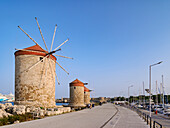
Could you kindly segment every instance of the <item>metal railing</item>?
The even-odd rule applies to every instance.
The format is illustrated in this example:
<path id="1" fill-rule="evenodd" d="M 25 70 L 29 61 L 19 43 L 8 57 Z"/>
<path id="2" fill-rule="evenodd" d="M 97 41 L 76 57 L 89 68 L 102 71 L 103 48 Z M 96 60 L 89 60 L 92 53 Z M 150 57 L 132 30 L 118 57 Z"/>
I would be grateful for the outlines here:
<path id="1" fill-rule="evenodd" d="M 146 121 L 148 126 L 149 124 L 150 126 L 150 128 L 163 128 L 163 125 L 154 120 L 148 115 L 145 113 L 141 111 L 137 108 L 130 106 L 125 105 L 125 107 L 130 109 L 138 113 L 139 116 L 145 120 L 143 121 Z"/>

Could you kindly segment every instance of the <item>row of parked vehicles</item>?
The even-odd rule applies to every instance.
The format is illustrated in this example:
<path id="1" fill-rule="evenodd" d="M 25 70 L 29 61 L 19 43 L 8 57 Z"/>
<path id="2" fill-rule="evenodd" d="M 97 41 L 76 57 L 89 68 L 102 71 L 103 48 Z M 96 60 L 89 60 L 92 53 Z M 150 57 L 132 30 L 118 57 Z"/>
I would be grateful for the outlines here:
<path id="1" fill-rule="evenodd" d="M 170 104 L 167 104 L 163 106 L 162 104 L 158 105 L 152 105 L 151 107 L 151 111 L 154 112 L 162 114 L 169 116 L 170 116 Z M 149 105 L 143 106 L 145 105 L 137 105 L 137 107 L 141 109 L 145 109 L 149 110 Z"/>
<path id="2" fill-rule="evenodd" d="M 161 114 L 164 114 L 170 116 L 170 104 L 166 104 L 168 105 L 164 105 L 164 108 L 163 105 L 155 105 L 154 107 L 154 111 L 156 111 Z"/>

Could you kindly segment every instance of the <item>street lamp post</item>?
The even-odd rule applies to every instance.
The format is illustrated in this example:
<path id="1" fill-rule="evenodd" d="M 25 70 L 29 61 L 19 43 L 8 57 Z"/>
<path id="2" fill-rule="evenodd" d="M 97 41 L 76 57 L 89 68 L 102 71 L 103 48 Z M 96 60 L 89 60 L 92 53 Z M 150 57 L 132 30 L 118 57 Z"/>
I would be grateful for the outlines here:
<path id="1" fill-rule="evenodd" d="M 151 67 L 162 63 L 164 61 L 160 61 L 160 62 L 153 64 L 149 66 L 149 92 L 150 90 L 149 97 L 149 114 L 151 118 Z"/>
<path id="2" fill-rule="evenodd" d="M 129 88 L 134 86 L 132 85 L 128 87 L 128 105 L 129 103 Z"/>

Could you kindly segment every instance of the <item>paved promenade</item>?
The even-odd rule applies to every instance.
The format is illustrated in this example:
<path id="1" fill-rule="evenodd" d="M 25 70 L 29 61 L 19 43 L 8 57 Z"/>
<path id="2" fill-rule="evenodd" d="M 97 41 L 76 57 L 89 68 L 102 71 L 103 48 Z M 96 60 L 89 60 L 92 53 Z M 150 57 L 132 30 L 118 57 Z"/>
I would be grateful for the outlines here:
<path id="1" fill-rule="evenodd" d="M 149 127 L 139 116 L 138 114 L 137 116 L 137 113 L 133 111 L 126 108 L 119 106 L 115 106 L 117 107 L 119 111 L 118 112 L 114 117 L 113 119 L 109 121 L 109 123 L 103 128 L 149 128 Z"/>
<path id="2" fill-rule="evenodd" d="M 122 107 L 116 106 L 117 108 L 117 110 L 113 104 L 108 103 L 101 106 L 98 106 L 94 108 L 90 109 L 86 109 L 81 111 L 64 114 L 56 116 L 49 117 L 42 119 L 15 124 L 10 125 L 1 127 L 2 128 L 148 128 L 148 127 L 144 121 L 143 122 L 136 113 L 132 111 Z"/>

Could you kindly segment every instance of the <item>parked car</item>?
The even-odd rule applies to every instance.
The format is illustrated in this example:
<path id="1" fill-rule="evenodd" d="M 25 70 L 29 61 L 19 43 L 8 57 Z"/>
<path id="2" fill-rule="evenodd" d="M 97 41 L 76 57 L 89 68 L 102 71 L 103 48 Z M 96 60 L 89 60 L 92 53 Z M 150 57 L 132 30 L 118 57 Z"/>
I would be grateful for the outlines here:
<path id="1" fill-rule="evenodd" d="M 151 113 L 152 112 L 156 111 L 155 110 L 154 105 L 151 105 Z M 150 107 L 148 104 L 147 107 L 148 112 L 150 108 Z"/>
<path id="2" fill-rule="evenodd" d="M 170 116 L 170 105 L 165 105 L 164 112 L 164 114 Z"/>
<path id="3" fill-rule="evenodd" d="M 141 105 L 137 105 L 138 108 L 142 109 L 144 107 Z"/>

